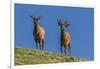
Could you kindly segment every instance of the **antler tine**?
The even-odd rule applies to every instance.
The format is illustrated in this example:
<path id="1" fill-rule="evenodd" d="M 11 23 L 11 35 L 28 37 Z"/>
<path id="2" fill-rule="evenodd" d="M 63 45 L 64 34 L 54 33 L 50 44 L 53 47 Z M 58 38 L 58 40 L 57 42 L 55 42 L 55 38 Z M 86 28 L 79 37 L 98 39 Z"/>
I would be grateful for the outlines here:
<path id="1" fill-rule="evenodd" d="M 33 15 L 32 17 L 31 15 L 30 17 L 34 19 Z"/>
<path id="2" fill-rule="evenodd" d="M 60 18 L 58 16 L 58 21 L 61 22 L 62 22 Z"/>
<path id="3" fill-rule="evenodd" d="M 66 26 L 66 27 L 70 25 L 70 22 L 69 21 L 65 21 L 64 25 Z"/>
<path id="4" fill-rule="evenodd" d="M 64 23 L 64 25 L 70 24 L 70 22 L 66 20 Z"/>
<path id="5" fill-rule="evenodd" d="M 33 18 L 31 15 L 29 16 L 32 18 Z"/>
<path id="6" fill-rule="evenodd" d="M 58 23 L 60 26 L 62 22 L 60 18 L 58 17 L 57 16 Z"/>
<path id="7" fill-rule="evenodd" d="M 41 16 L 40 16 L 36 19 L 41 19 L 43 17 Z"/>

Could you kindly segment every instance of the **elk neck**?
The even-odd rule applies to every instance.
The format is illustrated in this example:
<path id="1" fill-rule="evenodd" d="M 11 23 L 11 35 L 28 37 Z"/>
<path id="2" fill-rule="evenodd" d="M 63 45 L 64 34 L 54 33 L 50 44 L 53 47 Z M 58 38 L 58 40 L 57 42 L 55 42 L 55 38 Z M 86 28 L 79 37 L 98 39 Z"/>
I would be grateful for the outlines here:
<path id="1" fill-rule="evenodd" d="M 64 30 L 61 30 L 61 37 L 65 36 L 64 35 Z"/>
<path id="2" fill-rule="evenodd" d="M 40 28 L 40 26 L 37 22 L 34 27 L 35 32 L 38 28 Z"/>

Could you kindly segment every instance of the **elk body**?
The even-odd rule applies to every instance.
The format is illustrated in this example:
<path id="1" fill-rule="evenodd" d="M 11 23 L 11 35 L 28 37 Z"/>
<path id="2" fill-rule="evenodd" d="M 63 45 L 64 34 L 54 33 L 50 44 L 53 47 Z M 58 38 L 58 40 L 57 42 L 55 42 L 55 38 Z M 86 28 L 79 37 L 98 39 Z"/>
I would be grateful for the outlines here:
<path id="1" fill-rule="evenodd" d="M 61 19 L 58 18 L 57 21 L 58 19 L 58 24 L 60 27 L 61 32 L 60 37 L 60 49 L 62 54 L 64 49 L 64 52 L 66 55 L 67 51 L 66 51 L 68 48 L 70 56 L 71 54 L 70 48 L 70 44 L 71 38 L 69 32 L 65 32 L 65 30 L 64 29 L 70 25 L 68 21 L 62 22 Z"/>
<path id="2" fill-rule="evenodd" d="M 40 21 L 41 17 L 35 18 L 32 16 L 31 17 L 33 20 L 34 24 L 33 35 L 36 45 L 36 49 L 43 50 L 44 48 L 44 42 L 45 32 L 43 28 L 41 27 L 39 23 L 40 23 Z"/>

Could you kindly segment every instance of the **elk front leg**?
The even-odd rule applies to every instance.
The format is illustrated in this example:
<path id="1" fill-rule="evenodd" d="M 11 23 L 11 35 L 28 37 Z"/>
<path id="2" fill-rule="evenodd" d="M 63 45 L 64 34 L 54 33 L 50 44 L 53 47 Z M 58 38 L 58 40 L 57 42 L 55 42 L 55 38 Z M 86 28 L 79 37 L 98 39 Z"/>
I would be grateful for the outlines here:
<path id="1" fill-rule="evenodd" d="M 62 47 L 63 45 L 61 43 L 60 47 L 61 55 L 63 52 Z"/>
<path id="2" fill-rule="evenodd" d="M 66 45 L 64 45 L 64 50 L 65 54 L 67 54 L 66 49 Z"/>
<path id="3" fill-rule="evenodd" d="M 39 49 L 42 50 L 42 40 L 39 40 Z"/>
<path id="4" fill-rule="evenodd" d="M 36 49 L 38 49 L 38 47 L 37 40 L 35 40 L 36 45 Z"/>

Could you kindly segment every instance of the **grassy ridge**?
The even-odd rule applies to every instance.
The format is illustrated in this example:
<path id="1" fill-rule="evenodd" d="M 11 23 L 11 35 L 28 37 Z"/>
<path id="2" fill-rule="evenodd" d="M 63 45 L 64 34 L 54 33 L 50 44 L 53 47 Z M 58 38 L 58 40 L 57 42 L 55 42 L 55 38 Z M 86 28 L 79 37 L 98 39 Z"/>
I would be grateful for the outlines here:
<path id="1" fill-rule="evenodd" d="M 14 58 L 15 62 L 15 65 L 22 65 L 35 64 L 41 64 L 54 63 L 67 62 L 76 62 L 85 61 L 87 60 L 73 57 L 66 55 L 54 53 L 45 51 L 36 50 L 24 48 L 15 48 L 15 57 L 14 55 L 15 59 Z"/>

